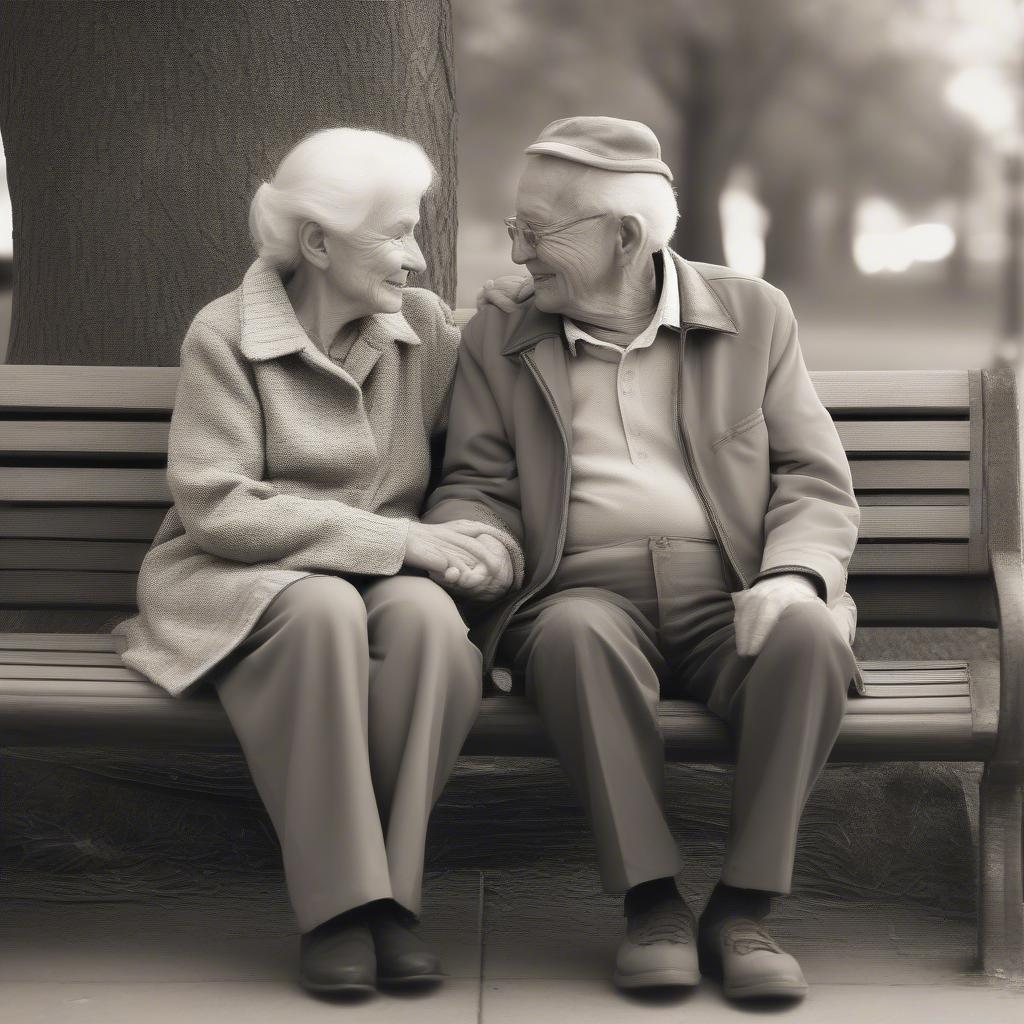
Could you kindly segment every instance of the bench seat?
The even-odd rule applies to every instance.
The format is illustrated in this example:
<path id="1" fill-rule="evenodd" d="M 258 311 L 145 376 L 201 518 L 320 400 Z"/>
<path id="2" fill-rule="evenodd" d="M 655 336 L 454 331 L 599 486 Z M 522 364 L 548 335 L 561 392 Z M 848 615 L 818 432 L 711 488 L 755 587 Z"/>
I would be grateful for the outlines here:
<path id="1" fill-rule="evenodd" d="M 0 732 L 8 745 L 149 748 L 238 749 L 229 721 L 213 694 L 207 691 L 187 698 L 174 698 L 139 674 L 121 664 L 117 651 L 118 638 L 102 634 L 1 634 L 0 639 Z M 934 680 L 956 678 L 970 684 L 971 696 L 850 697 L 846 715 L 832 761 L 921 760 L 986 760 L 995 742 L 995 714 L 986 714 L 985 695 L 998 699 L 998 662 L 915 662 L 915 682 L 903 688 L 926 691 Z M 522 696 L 488 696 L 464 749 L 466 755 L 509 756 L 554 756 L 535 713 Z M 699 702 L 667 699 L 661 703 L 660 720 L 669 758 L 690 763 L 732 761 L 732 741 L 725 725 Z M 905 675 L 908 662 L 866 661 L 861 663 L 867 683 L 882 682 L 898 671 Z"/>

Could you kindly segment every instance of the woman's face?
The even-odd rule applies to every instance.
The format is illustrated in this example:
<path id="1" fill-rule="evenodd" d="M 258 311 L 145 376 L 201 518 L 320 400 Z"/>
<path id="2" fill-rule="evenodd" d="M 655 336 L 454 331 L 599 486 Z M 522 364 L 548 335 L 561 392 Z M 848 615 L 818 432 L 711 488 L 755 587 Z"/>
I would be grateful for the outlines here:
<path id="1" fill-rule="evenodd" d="M 344 237 L 330 230 L 325 231 L 325 240 L 330 262 L 327 272 L 328 281 L 344 304 L 359 311 L 359 315 L 401 311 L 404 288 L 410 274 L 425 270 L 425 262 L 413 232 L 419 221 L 420 193 L 397 196 L 392 194 L 378 198 L 362 226 L 354 233 Z"/>

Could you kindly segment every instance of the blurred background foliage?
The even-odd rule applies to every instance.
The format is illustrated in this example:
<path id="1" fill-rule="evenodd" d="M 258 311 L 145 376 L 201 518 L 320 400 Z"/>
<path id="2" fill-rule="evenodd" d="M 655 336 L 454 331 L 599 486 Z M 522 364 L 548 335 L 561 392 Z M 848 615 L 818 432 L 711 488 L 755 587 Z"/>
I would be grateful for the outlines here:
<path id="1" fill-rule="evenodd" d="M 788 289 L 804 324 L 808 362 L 819 367 L 980 366 L 993 361 L 1005 301 L 1004 269 L 1009 252 L 1002 164 L 1017 141 L 1021 15 L 1009 0 L 640 0 L 455 0 L 460 140 L 460 304 L 470 304 L 481 281 L 511 270 L 501 218 L 510 212 L 523 149 L 547 122 L 573 113 L 603 113 L 645 121 L 655 129 L 675 178 L 683 218 L 673 246 L 686 258 L 728 264 Z"/>
<path id="2" fill-rule="evenodd" d="M 812 368 L 976 367 L 1019 355 L 1022 241 L 1006 217 L 1021 188 L 1010 181 L 1021 145 L 1022 17 L 1019 0 L 554 0 L 453 0 L 459 121 L 459 305 L 471 305 L 483 280 L 514 270 L 502 219 L 511 212 L 523 151 L 548 121 L 573 114 L 600 113 L 643 120 L 656 131 L 673 172 L 683 215 L 674 246 L 686 258 L 726 264 L 763 277 L 789 291 L 802 324 L 805 354 Z M 0 158 L 0 360 L 5 350 L 10 303 L 11 215 Z"/>

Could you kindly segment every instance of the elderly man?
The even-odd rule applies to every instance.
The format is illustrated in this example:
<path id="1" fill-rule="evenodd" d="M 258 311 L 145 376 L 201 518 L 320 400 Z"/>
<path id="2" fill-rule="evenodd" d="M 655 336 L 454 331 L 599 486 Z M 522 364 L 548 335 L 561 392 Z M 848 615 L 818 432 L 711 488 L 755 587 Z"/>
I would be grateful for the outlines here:
<path id="1" fill-rule="evenodd" d="M 689 263 L 666 247 L 679 213 L 656 136 L 643 124 L 604 117 L 574 117 L 551 123 L 530 147 L 509 226 L 513 260 L 529 271 L 535 291 L 525 302 L 485 305 L 465 329 L 453 395 L 442 484 L 429 500 L 428 523 L 473 518 L 503 529 L 517 587 L 495 605 L 472 602 L 473 628 L 487 667 L 504 660 L 533 701 L 592 823 L 605 890 L 625 894 L 626 936 L 618 951 L 613 980 L 622 988 L 697 984 L 702 970 L 721 977 L 728 997 L 801 997 L 807 986 L 796 960 L 780 949 L 763 924 L 772 896 L 790 892 L 797 829 L 803 807 L 835 741 L 857 665 L 850 646 L 856 612 L 844 586 L 860 518 L 845 452 L 806 372 L 790 305 L 776 288 L 723 267 Z M 735 729 L 737 762 L 725 867 L 698 924 L 673 882 L 682 865 L 662 809 L 664 754 L 656 713 L 659 695 L 700 699 Z M 450 584 L 480 599 L 501 588 L 481 568 Z"/>

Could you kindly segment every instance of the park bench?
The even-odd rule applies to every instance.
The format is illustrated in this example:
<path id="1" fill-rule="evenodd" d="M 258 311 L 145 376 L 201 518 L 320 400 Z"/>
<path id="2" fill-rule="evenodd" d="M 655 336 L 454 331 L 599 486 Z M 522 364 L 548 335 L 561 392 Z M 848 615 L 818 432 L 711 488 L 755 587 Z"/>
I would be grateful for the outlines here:
<path id="1" fill-rule="evenodd" d="M 1020 978 L 1024 970 L 1021 848 L 1024 729 L 1022 582 L 1016 391 L 1011 370 L 940 372 L 819 372 L 811 375 L 847 449 L 862 513 L 860 539 L 850 567 L 849 589 L 858 603 L 860 626 L 981 626 L 999 629 L 999 660 L 861 662 L 867 683 L 899 683 L 901 697 L 852 697 L 832 761 L 957 761 L 985 763 L 980 796 L 979 957 L 987 974 Z M 105 610 L 126 614 L 135 607 L 136 572 L 170 501 L 164 470 L 168 423 L 178 377 L 178 368 L 31 366 L 0 366 L 0 608 Z M 120 662 L 113 636 L 101 634 L 0 634 L 0 745 L 224 750 L 237 746 L 227 719 L 212 694 L 176 700 Z M 551 752 L 532 708 L 518 696 L 489 695 L 464 750 L 465 755 L 541 757 Z M 669 759 L 692 763 L 727 762 L 733 757 L 729 732 L 701 704 L 665 700 L 659 713 Z M 961 695 L 934 695 L 949 681 L 961 681 Z"/>

